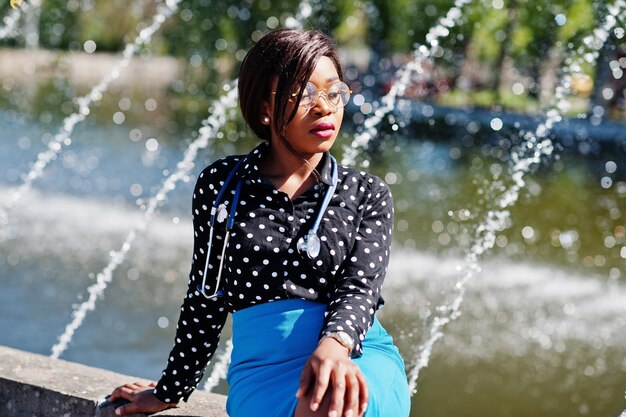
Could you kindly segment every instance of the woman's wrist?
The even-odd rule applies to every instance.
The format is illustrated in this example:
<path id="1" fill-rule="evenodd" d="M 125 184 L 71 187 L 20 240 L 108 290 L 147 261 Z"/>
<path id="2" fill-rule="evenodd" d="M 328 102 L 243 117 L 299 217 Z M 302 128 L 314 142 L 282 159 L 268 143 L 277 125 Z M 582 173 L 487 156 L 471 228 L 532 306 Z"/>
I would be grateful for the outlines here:
<path id="1" fill-rule="evenodd" d="M 332 331 L 324 334 L 323 337 L 329 337 L 333 339 L 346 348 L 350 354 L 354 348 L 354 340 L 347 332 L 343 331 Z"/>
<path id="2" fill-rule="evenodd" d="M 318 344 L 318 347 L 328 348 L 345 353 L 346 353 L 349 358 L 351 351 L 351 349 L 343 344 L 338 340 L 334 337 L 330 335 L 326 335 L 321 338 Z"/>

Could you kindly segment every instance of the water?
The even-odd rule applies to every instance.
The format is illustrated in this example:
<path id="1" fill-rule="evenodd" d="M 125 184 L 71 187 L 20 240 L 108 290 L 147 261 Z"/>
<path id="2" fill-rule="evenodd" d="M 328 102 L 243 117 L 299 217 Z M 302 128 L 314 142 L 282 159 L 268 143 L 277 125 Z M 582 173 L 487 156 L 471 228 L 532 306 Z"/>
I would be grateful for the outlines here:
<path id="1" fill-rule="evenodd" d="M 225 124 L 227 110 L 235 107 L 237 95 L 236 85 L 230 86 L 226 85 L 228 91 L 219 102 L 214 103 L 212 115 L 207 118 L 206 124 L 200 131 L 200 137 L 191 143 L 185 151 L 183 160 L 176 164 L 176 170 L 163 181 L 163 185 L 146 203 L 141 205 L 143 216 L 140 222 L 130 230 L 119 251 L 110 253 L 111 259 L 103 271 L 97 274 L 97 282 L 88 288 L 89 298 L 73 310 L 71 322 L 66 327 L 58 342 L 52 348 L 52 357 L 57 358 L 66 350 L 75 332 L 81 325 L 88 311 L 94 311 L 96 300 L 101 297 L 113 277 L 113 272 L 124 262 L 129 251 L 139 232 L 143 232 L 152 219 L 158 207 L 167 203 L 167 195 L 176 188 L 177 183 L 182 180 L 189 181 L 188 173 L 193 169 L 198 150 L 206 147 L 211 139 L 215 137 L 220 129 Z"/>
<path id="2" fill-rule="evenodd" d="M 398 97 L 402 97 L 409 83 L 418 83 L 424 78 L 423 71 L 423 66 L 426 62 L 431 63 L 440 50 L 439 39 L 448 35 L 450 28 L 454 27 L 463 16 L 462 8 L 473 0 L 456 0 L 453 6 L 447 12 L 429 31 L 426 37 L 429 47 L 416 45 L 410 60 L 397 71 L 389 92 L 382 97 L 374 106 L 375 110 L 373 115 L 369 116 L 364 122 L 361 131 L 355 137 L 351 144 L 344 148 L 344 156 L 342 163 L 348 165 L 355 165 L 359 154 L 368 148 L 370 142 L 378 131 L 378 127 L 385 117 L 397 107 Z M 361 165 L 365 167 L 369 166 L 368 160 L 362 160 Z"/>
<path id="3" fill-rule="evenodd" d="M 622 276 L 611 278 L 612 268 L 624 269 L 619 249 L 626 244 L 621 218 L 611 219 L 610 207 L 594 203 L 612 198 L 623 211 L 626 194 L 626 180 L 614 175 L 614 187 L 608 190 L 598 186 L 604 173 L 586 158 L 566 152 L 561 160 L 528 179 L 527 191 L 511 214 L 515 226 L 498 234 L 494 257 L 483 263 L 481 275 L 468 286 L 461 317 L 447 328 L 445 337 L 433 352 L 430 365 L 421 375 L 418 394 L 413 397 L 413 415 L 510 415 L 567 416 L 574 415 L 617 416 L 621 411 L 625 379 L 626 291 Z M 119 248 L 129 231 L 143 220 L 132 193 L 133 185 L 141 184 L 144 190 L 140 197 L 153 195 L 162 185 L 162 170 L 175 171 L 186 144 L 160 139 L 157 152 L 146 149 L 147 137 L 137 143 L 128 139 L 135 123 L 127 127 L 89 123 L 77 128 L 73 145 L 14 210 L 12 239 L 0 245 L 0 273 L 4 286 L 0 299 L 5 310 L 0 322 L 0 343 L 45 354 L 69 321 L 70 306 L 87 300 L 85 280 L 96 280 L 95 273 L 107 265 L 111 248 Z M 457 216 L 462 207 L 479 214 L 473 180 L 490 177 L 499 159 L 492 156 L 497 144 L 467 146 L 458 138 L 445 143 L 429 138 L 406 138 L 394 133 L 372 160 L 372 171 L 389 181 L 396 204 L 396 233 L 389 274 L 384 289 L 388 303 L 381 311 L 381 320 L 395 338 L 407 363 L 426 337 L 425 332 L 436 305 L 447 304 L 463 255 L 464 229 L 472 220 Z M 169 196 L 169 202 L 136 240 L 125 261 L 116 269 L 113 281 L 64 354 L 66 359 L 149 378 L 158 378 L 171 346 L 179 307 L 184 295 L 192 248 L 190 212 L 192 182 L 181 181 Z M 0 197 L 18 180 L 10 172 L 21 172 L 43 146 L 39 123 L 1 111 L 0 116 L 0 165 L 2 169 Z M 241 138 L 241 142 L 217 141 L 199 154 L 190 175 L 194 178 L 205 165 L 226 153 L 247 151 L 255 141 Z M 617 242 L 612 248 L 606 247 L 602 238 L 611 231 Z M 606 257 L 602 266 L 585 261 L 588 255 Z M 215 391 L 226 394 L 227 388 L 222 380 Z M 535 236 L 529 239 L 524 227 L 532 227 Z M 352 138 L 343 136 L 337 149 Z"/>
<path id="4" fill-rule="evenodd" d="M 489 211 L 486 218 L 487 220 L 480 224 L 477 230 L 479 236 L 482 232 L 481 227 L 485 228 L 485 232 L 489 237 L 487 247 L 484 248 L 480 247 L 480 251 L 474 250 L 478 247 L 470 245 L 470 255 L 479 255 L 486 249 L 490 249 L 496 244 L 499 237 L 504 237 L 506 241 L 503 243 L 502 247 L 507 249 L 514 248 L 513 252 L 518 251 L 517 246 L 510 245 L 506 236 L 504 235 L 497 236 L 498 233 L 503 232 L 505 226 L 510 227 L 510 223 L 506 224 L 510 214 L 508 212 L 498 215 L 498 212 Z M 528 160 L 523 159 L 523 158 L 518 161 L 522 165 L 516 164 L 522 167 L 517 170 L 514 167 L 513 171 L 522 175 L 513 176 L 514 183 L 511 189 L 513 191 L 508 194 L 514 196 L 510 198 L 501 200 L 501 208 L 507 207 L 514 203 L 518 199 L 520 190 L 527 184 L 522 179 L 528 172 L 528 168 L 532 165 L 540 162 L 534 155 Z M 112 259 L 104 270 L 109 279 L 105 279 L 104 281 L 109 282 L 112 274 L 117 267 L 121 265 L 131 248 L 130 244 L 136 237 L 135 231 L 139 229 L 135 228 L 131 228 L 130 234 L 128 234 L 127 239 L 119 252 L 111 252 L 110 255 Z M 453 319 L 458 317 L 458 311 L 465 292 L 465 285 L 468 275 L 464 275 L 462 280 L 455 284 L 455 288 L 460 291 L 458 297 L 453 300 L 445 300 L 446 296 L 439 305 L 442 307 L 434 309 L 437 313 L 445 313 L 446 311 L 450 311 L 449 318 Z M 576 230 L 566 230 L 561 232 L 559 229 L 558 241 L 563 249 L 568 249 L 568 254 L 567 261 L 572 263 L 572 259 L 577 260 L 575 256 L 571 256 L 572 254 L 570 250 L 573 247 L 578 246 L 577 242 L 580 238 L 580 233 Z M 438 219 L 432 222 L 431 229 L 435 232 L 439 233 L 437 240 L 444 246 L 448 244 L 451 236 L 455 238 L 454 234 L 458 233 L 459 242 L 462 243 L 463 237 L 468 235 L 468 229 L 461 224 L 461 232 L 459 233 L 458 226 L 456 231 L 448 230 L 450 233 L 444 233 L 443 234 L 439 224 L 443 225 L 443 221 Z M 617 301 L 618 305 L 623 305 L 623 294 L 620 293 L 621 289 L 618 284 L 620 276 L 620 270 L 616 267 L 612 266 L 609 273 L 609 276 L 611 280 L 605 287 L 601 287 L 599 292 L 609 289 L 614 295 L 617 287 Z M 83 312 L 92 307 L 95 300 L 99 295 L 98 295 L 104 287 L 102 287 L 102 275 L 98 274 L 95 278 L 99 281 L 90 288 L 90 295 L 89 300 L 80 305 L 76 310 L 78 312 Z M 465 207 L 476 203 L 472 199 L 465 203 L 463 208 L 456 210 L 449 210 L 449 216 L 455 218 L 456 224 L 460 224 L 463 221 L 469 218 L 480 218 L 474 215 L 474 211 L 466 208 Z M 394 184 L 399 184 L 398 178 L 402 179 L 402 170 L 398 171 L 388 171 L 392 168 L 392 164 L 388 164 L 385 168 L 384 164 L 377 169 L 383 169 L 379 174 L 391 183 Z M 553 345 L 550 336 L 535 332 L 535 327 L 532 327 L 533 331 L 530 332 L 532 339 L 537 341 L 543 349 L 551 349 Z M 614 233 L 615 236 L 609 236 L 613 239 L 613 243 L 607 243 L 607 238 L 604 239 L 604 247 L 610 249 L 614 248 L 617 244 L 623 243 L 623 230 L 621 230 L 616 227 L 613 231 L 605 228 L 604 232 Z M 616 207 L 612 207 L 610 216 L 612 220 L 616 220 L 622 215 L 619 211 L 619 202 L 621 198 L 623 183 L 620 181 L 616 183 L 617 195 L 611 196 L 610 201 L 617 202 L 617 219 L 614 210 Z M 548 122 L 543 126 L 546 132 L 538 130 L 534 139 L 538 138 L 542 138 L 549 129 L 552 122 L 560 120 L 559 108 L 557 108 L 554 113 L 547 112 L 549 117 Z M 590 377 L 597 374 L 604 375 L 606 366 L 601 363 L 596 366 L 586 367 L 584 371 L 585 376 Z M 525 226 L 522 231 L 522 235 L 526 241 L 524 242 L 523 247 L 524 247 L 528 244 L 527 240 L 531 240 L 540 231 L 528 226 Z M 593 259 L 593 264 L 598 267 L 598 271 L 593 271 L 601 273 L 600 269 L 607 264 L 615 264 L 610 259 L 608 263 L 606 258 L 602 255 L 596 255 Z M 20 264 L 20 256 L 14 253 L 6 257 L 6 264 L 13 266 Z M 475 256 L 468 261 L 467 258 L 464 262 L 470 265 L 468 270 L 471 275 L 479 271 L 479 267 L 475 263 Z M 430 329 L 435 329 L 435 334 L 436 338 L 430 340 L 436 340 L 441 336 L 441 332 L 437 329 L 442 327 L 443 324 L 447 324 L 450 320 L 447 320 L 440 325 L 436 323 L 437 317 L 435 320 L 435 326 L 431 326 Z M 132 281 L 137 280 L 139 272 L 138 272 L 137 268 L 130 268 L 127 273 L 128 278 Z M 603 351 L 601 357 L 604 360 L 612 354 L 611 350 L 614 345 L 605 343 L 600 348 L 604 348 L 608 347 L 608 351 Z M 587 414 L 590 410 L 594 410 L 594 406 L 584 403 L 577 410 L 582 414 Z M 170 321 L 166 316 L 161 316 L 157 322 L 160 328 L 168 327 Z M 409 227 L 409 223 L 406 219 L 400 219 L 398 222 L 398 229 L 406 231 Z M 569 303 L 563 307 L 563 311 L 568 315 L 572 315 L 576 308 L 577 307 Z M 446 35 L 445 31 L 443 32 L 435 30 L 435 37 L 431 36 L 430 39 L 432 48 L 436 46 L 436 36 L 444 36 Z M 548 155 L 550 147 L 543 147 L 541 142 L 537 145 L 537 141 L 530 137 L 531 141 L 539 150 L 539 154 L 546 153 L 543 149 L 548 149 Z M 563 356 L 568 356 L 563 353 L 565 352 L 564 343 L 556 344 L 555 351 Z M 399 339 L 402 343 L 406 343 L 404 339 L 411 339 L 413 336 L 413 332 L 408 332 L 410 333 L 407 337 L 406 332 L 401 332 Z M 13 234 L 9 236 L 10 238 L 7 242 L 12 244 L 16 240 L 19 233 L 16 231 L 17 227 L 13 227 Z M 567 332 L 563 332 L 562 334 L 559 332 L 556 337 L 565 339 L 572 338 L 576 339 L 576 337 L 571 335 Z M 623 321 L 617 320 L 611 330 L 621 330 L 624 325 Z M 405 242 L 405 247 L 417 246 L 415 239 L 407 239 Z M 421 312 L 419 313 L 425 317 L 421 317 L 425 320 L 433 316 L 433 312 L 429 310 L 425 313 Z M 433 346 L 429 339 L 418 346 L 428 346 L 428 355 L 430 355 L 430 348 Z M 312 8 L 301 7 L 300 11 L 303 16 L 308 13 L 310 15 Z M 216 375 L 223 373 L 223 364 L 220 363 L 219 365 L 213 373 Z M 409 253 L 407 259 L 413 259 L 422 252 L 418 251 Z M 181 217 L 175 215 L 172 219 L 173 224 L 179 224 Z M 407 173 L 408 173 L 407 177 L 420 177 L 410 173 L 417 172 L 413 169 L 408 169 Z M 402 291 L 398 292 L 397 296 L 406 295 L 406 287 L 402 287 Z M 395 106 L 391 105 L 384 113 L 376 114 L 376 116 L 383 116 Z M 626 256 L 622 256 L 622 252 L 626 253 L 626 246 L 619 252 L 620 258 L 626 258 Z M 22 141 L 20 144 L 18 141 L 18 146 L 24 150 L 26 141 Z M 120 203 L 125 198 L 119 194 L 115 196 Z M 447 256 L 451 256 L 455 255 L 454 250 L 452 250 L 447 252 Z M 77 314 L 74 319 L 78 318 L 80 323 L 84 317 Z M 207 386 L 214 383 L 216 379 L 212 379 L 207 382 Z M 146 219 L 144 216 L 144 223 L 140 223 L 144 226 L 138 228 L 144 230 Z M 71 203 L 63 202 L 62 201 L 61 206 L 71 205 Z M 375 127 L 380 120 L 370 123 Z M 603 188 L 611 188 L 610 185 L 606 187 L 606 182 L 603 182 Z M 515 159 L 515 153 L 513 153 L 508 157 Z M 607 168 L 607 172 L 611 173 L 616 171 Z M 461 1 L 456 6 L 462 5 L 465 2 Z M 605 303 L 612 300 L 604 300 L 603 298 L 602 303 Z M 461 15 L 460 12 L 455 14 L 457 18 Z M 394 97 L 398 94 L 393 94 L 392 100 L 396 101 Z M 151 145 L 146 144 L 146 147 L 150 150 Z M 63 343 L 67 344 L 70 339 L 68 338 Z M 597 343 L 594 343 L 592 347 L 597 348 Z M 118 327 L 124 327 L 123 323 L 120 323 Z M 472 166 L 477 158 L 472 159 Z M 437 298 L 433 296 L 429 300 L 434 300 Z M 585 257 L 582 264 L 585 264 L 585 260 L 589 257 Z M 450 20 L 450 25 L 454 24 L 453 20 Z M 511 269 L 511 265 L 507 265 L 507 269 Z M 621 313 L 621 310 L 617 309 L 617 314 Z M 424 364 L 424 365 L 428 363 L 428 356 Z M 495 227 L 488 226 L 491 222 Z M 92 292 L 91 288 L 99 290 Z M 491 168 L 498 165 L 496 164 L 492 164 Z M 131 194 L 136 194 L 134 193 L 131 186 Z M 60 348 L 59 354 L 65 347 Z M 447 25 L 443 22 L 443 29 Z M 153 213 L 149 209 L 145 212 Z M 441 261 L 437 259 L 436 263 L 441 263 Z M 456 157 L 452 159 L 459 159 L 455 152 Z M 444 294 L 450 295 L 449 292 L 444 292 Z M 593 294 L 592 288 L 588 290 Z M 414 344 L 409 344 L 409 346 L 415 346 L 415 342 Z M 392 323 L 398 323 L 395 319 Z M 410 322 L 406 325 L 410 328 Z M 413 227 L 413 222 L 411 222 L 410 226 Z M 442 237 L 445 235 L 449 236 L 446 238 Z M 444 20 L 449 20 L 447 16 Z M 480 321 L 484 321 L 483 316 Z M 157 201 L 159 199 L 156 199 L 151 202 Z M 621 345 L 618 341 L 617 346 Z M 455 18 L 452 15 L 450 19 Z M 569 326 L 564 326 L 565 328 L 569 328 Z M 618 5 L 615 7 L 623 7 Z M 614 20 L 611 24 L 615 24 Z M 451 149 L 459 149 L 455 147 Z M 607 177 L 603 177 L 603 181 Z M 541 275 L 541 271 L 537 274 Z M 543 281 L 541 285 L 545 285 Z M 449 151 L 449 155 L 452 156 L 452 155 Z M 344 156 L 349 158 L 349 155 Z M 37 197 L 42 198 L 42 196 L 38 196 Z M 157 225 L 160 227 L 164 225 Z M 429 250 L 433 248 L 430 246 Z M 133 186 L 137 185 L 136 182 Z M 447 243 L 444 242 L 448 239 Z M 85 309 L 82 308 L 86 305 Z M 372 126 L 368 126 L 370 129 Z M 173 187 L 167 189 L 173 189 Z M 158 196 L 160 192 L 156 194 Z M 556 313 L 554 316 L 558 316 Z"/>
<path id="5" fill-rule="evenodd" d="M 122 58 L 112 69 L 97 85 L 93 86 L 88 94 L 75 99 L 80 109 L 65 118 L 62 127 L 52 140 L 48 141 L 48 149 L 39 153 L 34 163 L 24 177 L 23 183 L 13 191 L 0 207 L 0 229 L 8 224 L 8 216 L 10 211 L 16 203 L 30 188 L 34 180 L 39 179 L 48 165 L 62 151 L 63 147 L 71 145 L 72 141 L 70 137 L 76 125 L 84 120 L 90 112 L 90 105 L 102 99 L 102 95 L 109 87 L 112 81 L 118 78 L 122 69 L 127 67 L 132 57 L 142 45 L 149 43 L 154 33 L 158 30 L 168 17 L 172 15 L 177 8 L 180 0 L 167 0 L 163 5 L 159 5 L 158 10 L 149 26 L 141 30 L 135 40 L 127 45 L 123 51 Z"/>
<path id="6" fill-rule="evenodd" d="M 621 1 L 612 7 L 602 26 L 584 40 L 587 51 L 579 51 L 580 60 L 569 57 L 551 102 L 545 112 L 547 118 L 539 124 L 534 133 L 525 133 L 523 141 L 510 155 L 511 166 L 508 171 L 513 184 L 507 188 L 500 181 L 494 180 L 489 186 L 490 190 L 481 190 L 482 194 L 493 194 L 497 195 L 491 208 L 477 225 L 474 238 L 462 264 L 457 265 L 460 277 L 453 287 L 455 298 L 450 302 L 439 305 L 428 329 L 428 339 L 419 346 L 415 358 L 411 363 L 413 367 L 408 376 L 410 390 L 415 393 L 420 371 L 428 365 L 434 344 L 443 337 L 443 330 L 450 322 L 460 317 L 460 308 L 464 298 L 468 281 L 480 272 L 479 259 L 484 253 L 495 246 L 497 233 L 505 229 L 510 222 L 510 213 L 508 209 L 517 202 L 521 191 L 526 185 L 524 178 L 540 163 L 543 157 L 551 158 L 554 147 L 549 135 L 555 124 L 560 122 L 569 107 L 568 96 L 571 92 L 572 76 L 580 71 L 582 61 L 592 64 L 597 61 L 599 51 L 604 45 L 617 22 L 617 17 L 623 14 L 625 3 Z M 439 44 L 432 33 L 444 35 L 448 33 L 446 28 L 437 26 L 428 34 L 427 39 L 431 44 L 431 50 Z M 501 120 L 493 119 L 491 125 L 494 130 L 501 130 Z M 453 8 L 449 15 L 460 17 L 460 11 Z M 464 210 L 466 218 L 472 214 L 468 211 Z M 498 127 L 493 126 L 496 120 Z"/>

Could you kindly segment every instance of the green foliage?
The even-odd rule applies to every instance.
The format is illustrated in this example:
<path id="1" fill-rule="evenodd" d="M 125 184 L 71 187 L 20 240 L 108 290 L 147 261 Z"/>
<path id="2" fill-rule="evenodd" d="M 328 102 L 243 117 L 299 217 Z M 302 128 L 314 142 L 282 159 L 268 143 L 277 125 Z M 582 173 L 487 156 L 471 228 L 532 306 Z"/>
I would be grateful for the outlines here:
<path id="1" fill-rule="evenodd" d="M 503 32 L 507 22 L 507 10 L 501 9 L 488 9 L 481 12 L 482 18 L 474 26 L 471 37 L 472 41 L 475 45 L 478 52 L 477 57 L 481 60 L 485 60 L 490 61 L 495 60 L 503 46 Z"/>
<path id="2" fill-rule="evenodd" d="M 44 0 L 42 4 L 39 26 L 40 38 L 40 42 L 41 46 L 51 49 L 69 49 L 72 42 L 76 42 L 80 37 L 81 28 L 79 20 L 80 14 L 80 8 L 77 2 L 69 2 L 66 0 Z"/>
<path id="3" fill-rule="evenodd" d="M 552 50 L 576 51 L 582 43 L 582 39 L 599 26 L 606 13 L 606 4 L 597 0 L 476 0 L 463 7 L 461 18 L 447 36 L 439 38 L 444 54 L 438 58 L 437 69 L 446 72 L 453 81 L 460 76 L 463 68 L 491 69 L 492 89 L 499 82 L 504 62 L 512 62 L 516 75 L 534 80 L 527 89 L 536 96 L 538 81 Z M 301 0 L 243 0 L 236 2 L 217 0 L 183 0 L 178 11 L 166 22 L 147 47 L 147 53 L 173 55 L 191 63 L 185 78 L 192 79 L 198 90 L 209 94 L 216 81 L 228 79 L 237 68 L 248 48 L 269 30 L 283 26 L 288 16 L 296 16 Z M 391 57 L 395 54 L 409 54 L 418 44 L 425 45 L 427 33 L 454 4 L 454 0 L 308 0 L 313 14 L 304 22 L 304 27 L 321 29 L 333 35 L 342 47 L 370 47 L 379 58 Z M 40 21 L 40 43 L 44 48 L 81 49 L 86 39 L 95 41 L 98 51 L 118 51 L 150 22 L 160 0 L 43 0 Z M 490 101 L 488 96 L 476 94 L 477 103 L 484 104 Z M 483 78 L 472 85 L 490 85 L 483 73 Z M 593 75 L 593 64 L 583 68 L 587 75 Z M 3 43 L 10 45 L 22 43 L 19 39 Z"/>
<path id="4" fill-rule="evenodd" d="M 583 36 L 589 34 L 599 22 L 598 23 L 592 2 L 588 1 L 580 1 L 572 2 L 567 11 L 567 21 L 560 29 L 558 35 L 559 40 L 564 44 L 566 44 L 571 41 L 579 40 Z"/>

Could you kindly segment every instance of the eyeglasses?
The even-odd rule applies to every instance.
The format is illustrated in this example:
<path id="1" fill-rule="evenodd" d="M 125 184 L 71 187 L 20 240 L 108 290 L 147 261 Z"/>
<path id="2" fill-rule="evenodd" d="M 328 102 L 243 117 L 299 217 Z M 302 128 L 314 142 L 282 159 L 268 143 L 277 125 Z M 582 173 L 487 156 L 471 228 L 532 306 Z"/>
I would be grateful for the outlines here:
<path id="1" fill-rule="evenodd" d="M 312 82 L 307 82 L 307 83 L 301 97 L 299 107 L 307 110 L 315 106 L 319 98 L 323 96 L 328 104 L 335 110 L 344 106 L 348 103 L 352 92 L 344 82 L 334 82 L 329 88 L 319 90 Z M 293 93 L 290 99 L 291 101 L 296 100 L 299 93 Z M 276 92 L 272 92 L 272 94 L 276 94 Z"/>

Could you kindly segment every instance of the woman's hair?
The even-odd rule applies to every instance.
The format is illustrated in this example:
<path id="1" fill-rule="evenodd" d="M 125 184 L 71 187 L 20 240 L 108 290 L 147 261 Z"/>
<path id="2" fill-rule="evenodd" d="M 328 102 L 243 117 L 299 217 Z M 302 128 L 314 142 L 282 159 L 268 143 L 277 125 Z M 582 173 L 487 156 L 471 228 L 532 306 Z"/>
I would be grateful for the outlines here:
<path id="1" fill-rule="evenodd" d="M 241 65 L 238 84 L 239 102 L 244 119 L 257 136 L 265 141 L 271 138 L 271 127 L 260 122 L 263 113 L 262 102 L 270 99 L 272 83 L 275 78 L 278 80 L 275 95 L 274 115 L 270 115 L 275 130 L 286 143 L 285 130 L 287 125 L 296 114 L 302 93 L 320 57 L 325 56 L 331 59 L 335 66 L 340 79 L 343 78 L 343 71 L 337 55 L 336 45 L 333 39 L 321 32 L 313 30 L 301 31 L 289 29 L 278 29 L 266 34 L 248 51 Z M 290 113 L 287 114 L 290 99 L 295 91 L 300 92 Z"/>

